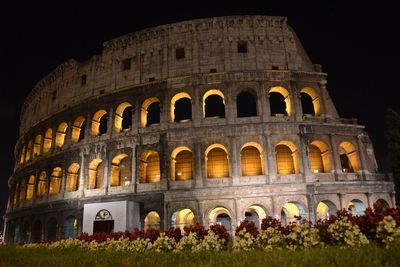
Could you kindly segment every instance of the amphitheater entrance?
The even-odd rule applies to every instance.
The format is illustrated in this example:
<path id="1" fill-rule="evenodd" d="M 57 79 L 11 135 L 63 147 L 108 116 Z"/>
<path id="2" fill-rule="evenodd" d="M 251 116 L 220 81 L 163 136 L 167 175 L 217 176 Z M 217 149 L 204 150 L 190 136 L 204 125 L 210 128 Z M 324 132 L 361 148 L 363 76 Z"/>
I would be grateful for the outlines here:
<path id="1" fill-rule="evenodd" d="M 232 226 L 231 223 L 231 213 L 226 208 L 222 207 L 217 207 L 211 211 L 209 215 L 209 220 L 210 224 L 218 224 L 223 226 L 229 231 L 231 231 Z"/>

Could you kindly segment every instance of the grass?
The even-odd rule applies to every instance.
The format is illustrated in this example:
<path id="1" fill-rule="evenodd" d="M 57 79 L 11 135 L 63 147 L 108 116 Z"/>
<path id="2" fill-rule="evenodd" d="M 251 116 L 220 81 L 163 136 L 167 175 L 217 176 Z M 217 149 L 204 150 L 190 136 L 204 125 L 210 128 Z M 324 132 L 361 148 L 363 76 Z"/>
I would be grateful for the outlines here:
<path id="1" fill-rule="evenodd" d="M 114 267 L 125 266 L 144 266 L 148 267 L 157 266 L 172 266 L 176 267 L 185 266 L 197 267 L 198 266 L 228 266 L 230 267 L 263 266 L 361 266 L 365 267 L 372 266 L 400 266 L 400 242 L 394 244 L 388 249 L 375 245 L 371 245 L 360 248 L 341 248 L 335 247 L 304 249 L 295 251 L 286 250 L 277 250 L 265 252 L 260 251 L 244 252 L 228 252 L 230 251 L 218 252 L 182 253 L 164 253 L 148 252 L 140 254 L 136 254 L 123 252 L 88 251 L 76 248 L 62 249 L 55 249 L 51 250 L 43 248 L 21 248 L 9 246 L 4 246 L 0 247 L 0 267 L 7 266 L 28 266 L 30 267 L 39 266 L 43 267 L 52 266 L 78 267 L 83 266 L 103 267 L 110 266 Z"/>

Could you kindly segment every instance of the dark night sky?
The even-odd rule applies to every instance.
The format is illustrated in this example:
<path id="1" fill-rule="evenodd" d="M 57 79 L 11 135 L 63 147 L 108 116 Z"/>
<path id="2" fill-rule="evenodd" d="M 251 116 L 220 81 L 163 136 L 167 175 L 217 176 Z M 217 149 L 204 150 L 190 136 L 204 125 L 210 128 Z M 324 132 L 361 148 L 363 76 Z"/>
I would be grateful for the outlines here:
<path id="1" fill-rule="evenodd" d="M 217 16 L 238 15 L 275 15 L 288 17 L 288 22 L 294 29 L 313 62 L 323 66 L 323 71 L 328 73 L 328 89 L 341 117 L 348 118 L 358 118 L 359 123 L 364 125 L 373 141 L 378 162 L 382 170 L 386 169 L 385 159 L 386 151 L 383 134 L 385 110 L 390 107 L 400 113 L 400 102 L 396 94 L 400 88 L 397 82 L 399 55 L 400 50 L 397 9 L 392 4 L 384 6 L 382 2 L 374 2 L 374 6 L 365 2 L 361 5 L 340 4 L 329 1 L 320 1 L 315 4 L 299 1 L 292 3 L 281 1 L 262 1 L 263 5 L 246 2 L 232 3 L 223 7 L 216 7 L 217 0 L 211 3 L 191 1 L 175 6 L 161 6 L 157 1 L 144 5 L 139 5 L 137 1 L 130 1 L 132 4 L 102 3 L 88 7 L 81 3 L 65 5 L 58 3 L 51 6 L 40 5 L 35 0 L 35 5 L 17 4 L 1 8 L 0 17 L 1 42 L 0 47 L 1 80 L 0 119 L 2 127 L 2 138 L 0 154 L 0 216 L 5 212 L 7 193 L 7 181 L 14 167 L 13 148 L 18 137 L 19 117 L 21 105 L 28 93 L 40 79 L 60 64 L 71 58 L 81 61 L 101 52 L 103 42 L 121 35 L 149 27 L 191 19 Z"/>

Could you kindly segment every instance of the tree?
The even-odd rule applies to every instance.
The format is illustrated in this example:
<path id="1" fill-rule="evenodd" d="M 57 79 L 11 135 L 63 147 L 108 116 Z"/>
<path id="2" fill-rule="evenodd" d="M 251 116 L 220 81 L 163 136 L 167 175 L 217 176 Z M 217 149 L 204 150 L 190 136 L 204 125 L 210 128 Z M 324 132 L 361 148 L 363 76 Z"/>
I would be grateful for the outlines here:
<path id="1" fill-rule="evenodd" d="M 392 109 L 388 109 L 386 115 L 386 124 L 385 135 L 388 153 L 389 165 L 392 171 L 395 185 L 396 197 L 396 202 L 399 206 L 400 202 L 400 116 L 397 112 Z"/>

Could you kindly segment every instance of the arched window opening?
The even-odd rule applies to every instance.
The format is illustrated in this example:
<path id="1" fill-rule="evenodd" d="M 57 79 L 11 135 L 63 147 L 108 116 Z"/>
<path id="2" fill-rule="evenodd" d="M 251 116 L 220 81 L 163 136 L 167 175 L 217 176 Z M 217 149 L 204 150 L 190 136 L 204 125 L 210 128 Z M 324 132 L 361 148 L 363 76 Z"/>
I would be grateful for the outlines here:
<path id="1" fill-rule="evenodd" d="M 33 148 L 33 158 L 34 158 L 40 155 L 41 154 L 42 138 L 42 134 L 41 136 L 40 134 L 35 137 L 35 142 Z"/>
<path id="2" fill-rule="evenodd" d="M 182 92 L 177 94 L 171 99 L 171 122 L 184 122 L 188 121 L 192 119 L 192 100 L 191 96 L 187 93 L 186 92 Z"/>
<path id="3" fill-rule="evenodd" d="M 46 240 L 56 240 L 57 238 L 57 220 L 55 218 L 51 218 L 47 223 L 46 228 Z"/>
<path id="4" fill-rule="evenodd" d="M 93 189 L 102 188 L 103 186 L 104 174 L 103 161 L 100 159 L 93 159 L 89 165 L 88 176 L 88 181 L 87 188 L 89 189 Z"/>
<path id="5" fill-rule="evenodd" d="M 80 165 L 77 163 L 73 163 L 69 166 L 67 176 L 66 191 L 69 192 L 77 191 L 78 189 L 79 183 L 78 185 L 79 177 Z"/>
<path id="6" fill-rule="evenodd" d="M 43 146 L 43 152 L 45 153 L 49 152 L 50 148 L 51 150 L 52 142 L 52 136 L 53 132 L 51 128 L 49 128 L 46 130 Z"/>
<path id="7" fill-rule="evenodd" d="M 25 162 L 26 148 L 26 146 L 24 145 L 21 152 L 20 157 L 20 164 L 24 164 Z"/>
<path id="8" fill-rule="evenodd" d="M 37 188 L 37 197 L 42 197 L 46 194 L 47 180 L 47 175 L 45 171 L 42 171 L 39 176 Z"/>
<path id="9" fill-rule="evenodd" d="M 351 173 L 356 172 L 359 170 L 359 166 L 358 161 L 357 152 L 354 146 L 354 145 L 349 142 L 342 142 L 339 146 L 339 151 L 342 170 L 343 172 L 347 173 Z"/>
<path id="10" fill-rule="evenodd" d="M 206 150 L 206 168 L 207 178 L 218 178 L 229 177 L 229 166 L 228 155 L 227 151 L 225 147 L 221 145 L 216 144 L 211 146 Z"/>
<path id="11" fill-rule="evenodd" d="M 241 164 L 242 176 L 252 176 L 263 175 L 264 173 L 263 158 L 262 149 L 260 145 L 256 143 L 252 142 L 244 145 L 241 150 L 240 155 L 241 153 Z"/>
<path id="12" fill-rule="evenodd" d="M 29 178 L 26 191 L 26 196 L 25 196 L 26 201 L 30 201 L 32 199 L 34 191 L 35 177 L 34 175 L 30 175 Z"/>
<path id="13" fill-rule="evenodd" d="M 300 204 L 296 202 L 289 202 L 284 204 L 281 211 L 281 220 L 283 224 L 287 225 L 301 221 L 305 219 L 307 219 L 307 214 L 305 211 L 304 207 Z"/>
<path id="14" fill-rule="evenodd" d="M 25 200 L 25 196 L 27 187 L 27 179 L 22 179 L 20 183 L 19 201 L 19 205 L 20 207 Z"/>
<path id="15" fill-rule="evenodd" d="M 291 103 L 289 95 L 289 93 L 284 87 L 280 87 L 278 86 L 276 87 L 272 87 L 269 91 L 269 100 L 270 104 L 271 116 L 290 116 L 291 114 Z"/>
<path id="16" fill-rule="evenodd" d="M 257 116 L 257 103 L 256 98 L 252 93 L 245 91 L 238 94 L 236 99 L 237 111 L 237 117 L 250 117 Z"/>
<path id="17" fill-rule="evenodd" d="M 78 219 L 73 216 L 69 216 L 65 219 L 64 226 L 64 239 L 73 238 L 77 236 L 78 232 Z"/>
<path id="18" fill-rule="evenodd" d="M 91 132 L 93 136 L 99 136 L 106 133 L 107 131 L 108 116 L 106 110 L 98 110 L 93 116 L 92 121 L 92 125 Z"/>
<path id="19" fill-rule="evenodd" d="M 140 173 L 140 183 L 156 183 L 160 181 L 160 160 L 158 152 L 153 150 L 149 150 L 151 151 L 144 151 L 140 159 L 139 171 Z"/>
<path id="20" fill-rule="evenodd" d="M 160 229 L 160 217 L 158 213 L 154 211 L 152 211 L 148 213 L 144 220 L 144 229 L 145 231 L 149 229 Z"/>
<path id="21" fill-rule="evenodd" d="M 29 162 L 31 159 L 32 152 L 33 146 L 32 141 L 31 139 L 28 143 L 28 145 L 25 158 L 25 162 Z"/>
<path id="22" fill-rule="evenodd" d="M 53 196 L 56 195 L 58 195 L 60 192 L 61 187 L 62 171 L 61 167 L 57 167 L 53 169 L 50 180 L 50 185 L 49 194 Z"/>
<path id="23" fill-rule="evenodd" d="M 155 97 L 152 97 L 145 100 L 142 105 L 141 112 L 141 123 L 143 128 L 144 128 L 151 125 L 160 123 L 160 103 L 159 99 Z"/>
<path id="24" fill-rule="evenodd" d="M 29 222 L 25 222 L 22 227 L 21 232 L 21 237 L 20 242 L 24 244 L 29 242 L 30 241 L 30 237 L 31 233 L 30 230 L 30 226 Z"/>
<path id="25" fill-rule="evenodd" d="M 337 208 L 335 204 L 328 200 L 325 200 L 318 203 L 316 211 L 317 219 L 321 220 L 325 220 L 329 219 L 331 215 L 336 215 L 337 211 Z"/>
<path id="26" fill-rule="evenodd" d="M 64 122 L 62 122 L 58 127 L 56 133 L 56 146 L 59 148 L 63 147 L 63 146 L 65 143 L 65 137 L 67 132 L 68 124 Z"/>
<path id="27" fill-rule="evenodd" d="M 115 156 L 112 161 L 111 172 L 111 186 L 126 186 L 130 184 L 131 178 L 131 161 L 130 156 L 129 158 L 127 154 L 120 154 L 116 156 Z"/>
<path id="28" fill-rule="evenodd" d="M 231 214 L 228 209 L 227 209 L 223 207 L 217 207 L 210 211 L 209 215 L 209 219 L 210 225 L 217 224 L 224 226 L 229 232 L 232 228 L 231 219 L 232 218 Z"/>
<path id="29" fill-rule="evenodd" d="M 125 102 L 120 104 L 117 108 L 115 113 L 114 128 L 115 132 L 119 133 L 120 132 L 129 130 L 132 126 L 132 119 L 133 115 L 132 110 L 132 106 L 129 102 Z"/>
<path id="30" fill-rule="evenodd" d="M 292 143 L 288 141 L 281 141 L 275 148 L 278 174 L 291 174 L 298 173 L 299 171 L 297 150 L 293 143 Z"/>
<path id="31" fill-rule="evenodd" d="M 328 146 L 325 143 L 321 141 L 316 140 L 312 142 L 311 141 L 309 148 L 310 171 L 314 173 L 329 172 L 331 168 L 330 165 Z"/>
<path id="32" fill-rule="evenodd" d="M 184 227 L 188 227 L 195 224 L 195 217 L 193 212 L 189 209 L 181 209 L 181 210 L 174 212 L 171 218 L 171 226 L 175 228 L 180 228 L 182 232 L 184 231 Z"/>
<path id="33" fill-rule="evenodd" d="M 82 116 L 78 116 L 80 117 L 76 118 L 73 124 L 72 129 L 72 143 L 77 143 L 84 139 L 85 135 L 86 122 L 84 117 Z"/>
<path id="34" fill-rule="evenodd" d="M 361 216 L 365 214 L 365 210 L 366 208 L 364 204 L 361 200 L 355 199 L 354 199 L 350 201 L 347 206 L 348 210 L 348 212 L 354 216 Z"/>
<path id="35" fill-rule="evenodd" d="M 375 205 L 384 209 L 386 209 L 390 208 L 390 206 L 386 200 L 382 199 L 378 199 L 375 203 Z"/>
<path id="36" fill-rule="evenodd" d="M 319 116 L 321 113 L 320 101 L 319 96 L 315 89 L 310 87 L 304 87 L 300 92 L 301 97 L 302 109 L 304 115 L 308 115 Z"/>
<path id="37" fill-rule="evenodd" d="M 41 224 L 40 220 L 36 220 L 34 224 L 33 231 L 33 242 L 38 242 L 42 240 L 42 222 Z"/>
<path id="38" fill-rule="evenodd" d="M 222 97 L 218 95 L 209 95 L 205 100 L 205 117 L 210 117 L 225 118 L 225 109 L 224 102 Z"/>
<path id="39" fill-rule="evenodd" d="M 262 220 L 267 216 L 266 212 L 264 208 L 258 205 L 252 205 L 245 210 L 245 220 L 249 221 L 250 222 L 254 222 L 255 226 L 260 229 Z"/>
<path id="40" fill-rule="evenodd" d="M 171 157 L 171 179 L 173 180 L 180 181 L 189 180 L 193 178 L 193 164 L 192 153 L 190 149 L 186 147 L 178 147 L 172 152 Z"/>

